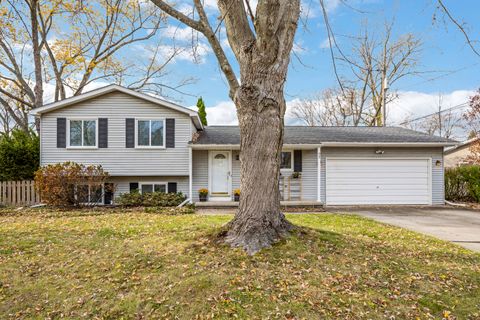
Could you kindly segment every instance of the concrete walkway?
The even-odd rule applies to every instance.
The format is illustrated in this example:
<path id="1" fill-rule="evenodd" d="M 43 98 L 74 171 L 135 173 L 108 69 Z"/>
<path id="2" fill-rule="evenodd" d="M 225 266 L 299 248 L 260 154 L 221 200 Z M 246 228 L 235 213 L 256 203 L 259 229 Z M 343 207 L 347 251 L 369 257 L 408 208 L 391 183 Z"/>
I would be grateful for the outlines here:
<path id="1" fill-rule="evenodd" d="M 326 208 L 330 212 L 349 212 L 367 217 L 385 223 L 401 227 L 425 234 L 431 235 L 444 240 L 450 241 L 457 244 L 474 251 L 480 252 L 480 211 L 452 208 L 448 207 L 444 208 L 431 208 L 399 207 L 391 208 L 387 207 L 381 208 L 360 208 Z"/>

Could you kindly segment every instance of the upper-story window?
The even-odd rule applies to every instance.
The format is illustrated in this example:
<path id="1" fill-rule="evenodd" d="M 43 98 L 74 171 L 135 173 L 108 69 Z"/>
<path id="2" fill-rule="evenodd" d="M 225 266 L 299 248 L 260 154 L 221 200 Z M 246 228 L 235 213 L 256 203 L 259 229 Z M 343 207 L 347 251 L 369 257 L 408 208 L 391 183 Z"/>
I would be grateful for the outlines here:
<path id="1" fill-rule="evenodd" d="M 69 122 L 69 147 L 97 147 L 97 120 L 76 120 L 71 119 Z"/>
<path id="2" fill-rule="evenodd" d="M 165 147 L 165 123 L 164 119 L 138 119 L 137 122 L 137 147 Z"/>

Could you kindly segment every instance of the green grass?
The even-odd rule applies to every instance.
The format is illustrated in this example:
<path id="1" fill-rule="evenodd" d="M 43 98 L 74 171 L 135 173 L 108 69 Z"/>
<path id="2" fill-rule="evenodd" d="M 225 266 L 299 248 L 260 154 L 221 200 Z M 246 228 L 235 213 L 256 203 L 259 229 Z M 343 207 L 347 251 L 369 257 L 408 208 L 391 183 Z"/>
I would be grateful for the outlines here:
<path id="1" fill-rule="evenodd" d="M 457 246 L 398 228 L 383 225 L 357 216 L 326 214 L 288 215 L 291 222 L 303 227 L 289 238 L 254 256 L 247 256 L 242 251 L 214 242 L 215 235 L 232 216 L 202 216 L 198 215 L 168 216 L 136 212 L 101 214 L 82 213 L 11 215 L 3 213 L 0 217 L 0 318 L 126 318 L 205 319 L 209 318 L 354 319 L 426 319 L 448 317 L 452 319 L 480 319 L 480 256 Z"/>

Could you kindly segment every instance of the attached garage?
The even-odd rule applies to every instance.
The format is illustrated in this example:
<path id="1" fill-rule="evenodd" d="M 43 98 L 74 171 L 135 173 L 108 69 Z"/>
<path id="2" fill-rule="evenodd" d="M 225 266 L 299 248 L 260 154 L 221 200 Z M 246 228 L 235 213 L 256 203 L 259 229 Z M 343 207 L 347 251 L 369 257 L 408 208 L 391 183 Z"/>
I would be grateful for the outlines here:
<path id="1" fill-rule="evenodd" d="M 384 158 L 326 158 L 326 205 L 432 205 L 432 197 L 431 158 L 407 158 L 403 159 L 395 158 L 390 159 Z"/>

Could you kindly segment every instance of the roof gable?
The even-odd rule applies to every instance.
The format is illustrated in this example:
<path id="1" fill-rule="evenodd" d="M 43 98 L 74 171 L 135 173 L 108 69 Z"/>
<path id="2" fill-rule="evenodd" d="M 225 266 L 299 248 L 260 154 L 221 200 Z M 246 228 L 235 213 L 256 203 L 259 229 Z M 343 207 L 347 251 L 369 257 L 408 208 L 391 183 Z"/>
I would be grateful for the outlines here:
<path id="1" fill-rule="evenodd" d="M 197 112 L 188 108 L 176 104 L 165 100 L 142 93 L 117 85 L 113 84 L 90 91 L 77 96 L 71 97 L 57 102 L 51 103 L 35 109 L 30 112 L 31 115 L 36 116 L 66 107 L 105 95 L 114 92 L 119 92 L 138 98 L 148 101 L 157 105 L 175 110 L 189 115 L 197 128 L 198 129 L 203 129 L 203 126 Z"/>

